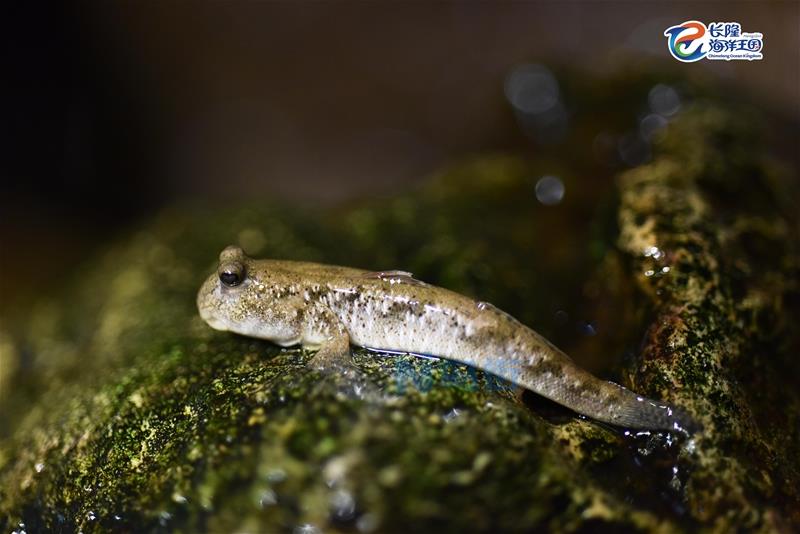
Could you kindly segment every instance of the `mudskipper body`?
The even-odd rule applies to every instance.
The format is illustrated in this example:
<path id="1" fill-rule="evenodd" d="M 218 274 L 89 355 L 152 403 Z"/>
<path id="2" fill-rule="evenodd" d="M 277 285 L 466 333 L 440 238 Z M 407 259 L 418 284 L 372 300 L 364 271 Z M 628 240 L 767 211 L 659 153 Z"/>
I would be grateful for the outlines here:
<path id="1" fill-rule="evenodd" d="M 213 328 L 268 340 L 285 347 L 298 344 L 318 351 L 311 363 L 322 368 L 332 368 L 349 358 L 351 344 L 374 349 L 431 355 L 463 363 L 496 375 L 594 419 L 623 427 L 685 431 L 691 420 L 678 409 L 643 397 L 614 383 L 601 380 L 580 368 L 564 353 L 540 335 L 494 306 L 414 279 L 410 273 L 402 271 L 373 271 L 303 262 L 251 259 L 240 248 L 231 246 L 221 252 L 218 270 L 205 281 L 196 298 L 201 317 Z"/>

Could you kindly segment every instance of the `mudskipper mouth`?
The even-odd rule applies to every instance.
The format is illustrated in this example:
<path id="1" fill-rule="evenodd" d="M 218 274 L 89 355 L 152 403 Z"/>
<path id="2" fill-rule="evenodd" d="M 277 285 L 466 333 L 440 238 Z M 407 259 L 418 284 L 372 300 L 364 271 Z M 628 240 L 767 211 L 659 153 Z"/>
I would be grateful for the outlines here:
<path id="1" fill-rule="evenodd" d="M 225 331 L 229 330 L 228 326 L 225 321 L 216 315 L 213 310 L 206 307 L 202 307 L 198 306 L 199 315 L 209 326 L 216 330 Z"/>
<path id="2" fill-rule="evenodd" d="M 210 326 L 214 329 L 222 331 L 227 331 L 228 329 L 227 325 L 223 321 L 212 315 L 208 315 L 202 312 L 201 313 L 201 318 Z"/>
<path id="3" fill-rule="evenodd" d="M 200 316 L 208 325 L 217 330 L 228 330 L 224 321 L 217 317 L 214 313 L 212 308 L 207 307 L 200 304 L 200 298 L 198 298 L 198 311 Z"/>

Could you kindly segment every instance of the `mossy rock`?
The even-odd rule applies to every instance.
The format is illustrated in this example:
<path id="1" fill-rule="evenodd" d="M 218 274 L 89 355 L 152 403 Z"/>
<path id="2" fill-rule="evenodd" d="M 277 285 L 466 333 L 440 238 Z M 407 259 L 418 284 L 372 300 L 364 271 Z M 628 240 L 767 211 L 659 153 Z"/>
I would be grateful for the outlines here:
<path id="1" fill-rule="evenodd" d="M 646 332 L 639 360 L 630 378 L 635 388 L 673 397 L 680 404 L 690 407 L 706 429 L 698 435 L 685 495 L 692 517 L 725 531 L 735 526 L 749 529 L 782 530 L 800 524 L 800 465 L 797 454 L 800 443 L 800 390 L 794 353 L 798 271 L 797 215 L 787 198 L 796 198 L 796 185 L 758 148 L 757 119 L 745 113 L 737 114 L 704 104 L 670 126 L 667 134 L 657 141 L 658 157 L 651 163 L 621 175 L 620 248 L 630 255 L 630 265 L 636 283 L 655 315 Z"/>
<path id="2" fill-rule="evenodd" d="M 417 192 L 320 214 L 271 205 L 221 211 L 187 210 L 167 212 L 142 231 L 90 261 L 75 284 L 27 314 L 22 334 L 0 336 L 4 361 L 25 361 L 27 381 L 2 402 L 9 435 L 0 446 L 0 526 L 7 531 L 327 531 L 488 530 L 669 531 L 746 527 L 768 530 L 799 525 L 797 392 L 767 386 L 798 366 L 787 357 L 786 296 L 796 295 L 796 237 L 790 215 L 776 208 L 783 181 L 750 143 L 754 127 L 721 109 L 699 104 L 674 121 L 656 144 L 654 161 L 619 177 L 618 197 L 604 199 L 591 214 L 589 230 L 554 234 L 533 195 L 532 178 L 542 174 L 540 165 L 513 156 L 486 156 L 444 172 Z M 695 414 L 706 429 L 690 441 L 663 433 L 631 435 L 575 416 L 481 372 L 445 361 L 356 350 L 357 380 L 318 374 L 305 366 L 311 353 L 211 330 L 197 317 L 194 296 L 220 249 L 237 242 L 253 255 L 413 270 L 418 277 L 494 302 L 549 335 L 565 337 L 549 319 L 561 291 L 577 301 L 582 293 L 568 288 L 587 279 L 602 289 L 623 333 L 610 336 L 593 351 L 645 341 L 622 377 L 619 357 L 602 369 L 645 394 L 677 402 Z M 731 184 L 752 179 L 764 193 L 743 211 L 730 214 L 730 200 L 745 195 Z M 752 241 L 781 246 L 764 265 L 758 253 L 740 251 L 742 232 Z M 738 161 L 721 156 L 733 150 L 757 154 Z M 0 376 L 7 387 L 22 370 Z M 615 214 L 621 238 L 616 246 Z"/>

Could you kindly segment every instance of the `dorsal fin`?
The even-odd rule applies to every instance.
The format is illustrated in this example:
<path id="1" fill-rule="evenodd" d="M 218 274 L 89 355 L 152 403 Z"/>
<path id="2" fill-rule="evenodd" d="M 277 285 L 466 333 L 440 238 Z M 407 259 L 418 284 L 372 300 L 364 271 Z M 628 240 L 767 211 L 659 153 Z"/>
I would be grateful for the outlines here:
<path id="1" fill-rule="evenodd" d="M 488 302 L 484 301 L 476 301 L 476 306 L 479 310 L 483 311 L 485 310 L 489 310 L 502 315 L 510 319 L 515 322 L 517 322 L 516 318 L 511 315 L 503 310 Z"/>
<path id="2" fill-rule="evenodd" d="M 412 273 L 400 270 L 390 270 L 386 271 L 381 271 L 367 272 L 362 275 L 362 277 L 372 279 L 378 279 L 386 281 L 390 283 L 404 283 L 414 285 L 425 285 L 424 282 L 414 279 Z"/>
<path id="3" fill-rule="evenodd" d="M 480 310 L 488 310 L 486 309 L 497 311 L 502 311 L 491 303 L 484 301 L 477 301 L 476 303 L 476 307 Z"/>

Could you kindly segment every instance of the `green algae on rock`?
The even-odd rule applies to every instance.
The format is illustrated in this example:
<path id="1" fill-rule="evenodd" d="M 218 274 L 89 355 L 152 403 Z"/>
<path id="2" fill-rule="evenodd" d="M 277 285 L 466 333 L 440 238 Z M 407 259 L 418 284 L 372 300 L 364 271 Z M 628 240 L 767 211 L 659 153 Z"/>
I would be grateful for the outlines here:
<path id="1" fill-rule="evenodd" d="M 671 123 L 657 144 L 653 162 L 620 176 L 619 197 L 596 210 L 600 219 L 618 211 L 620 249 L 571 228 L 548 256 L 548 226 L 532 199 L 532 178 L 543 170 L 517 157 L 488 157 L 448 170 L 423 189 L 392 200 L 324 214 L 298 213 L 275 205 L 214 213 L 172 212 L 91 262 L 73 287 L 34 308 L 12 353 L 32 353 L 33 381 L 12 406 L 28 405 L 21 417 L 8 419 L 10 438 L 0 442 L 0 528 L 36 531 L 287 531 L 307 526 L 329 531 L 485 530 L 634 531 L 728 530 L 741 525 L 766 531 L 797 524 L 798 402 L 794 392 L 767 386 L 798 367 L 780 341 L 786 339 L 787 294 L 796 290 L 796 241 L 790 216 L 781 210 L 772 166 L 749 146 L 754 127 L 726 111 L 699 104 Z M 690 409 L 706 427 L 690 449 L 662 434 L 630 437 L 526 398 L 492 377 L 446 361 L 355 351 L 355 361 L 363 376 L 354 382 L 310 372 L 304 365 L 312 354 L 210 330 L 196 315 L 193 298 L 202 279 L 213 270 L 217 252 L 228 243 L 241 243 L 251 254 L 380 268 L 405 268 L 434 283 L 490 300 L 536 327 L 553 311 L 546 297 L 599 272 L 603 285 L 618 287 L 626 309 L 645 302 L 639 321 L 656 318 L 638 330 L 627 323 L 628 343 L 646 339 L 641 355 L 631 362 L 628 385 L 645 394 L 676 401 Z M 730 209 L 747 180 L 760 190 L 742 208 Z M 762 263 L 764 246 L 775 252 Z"/>

